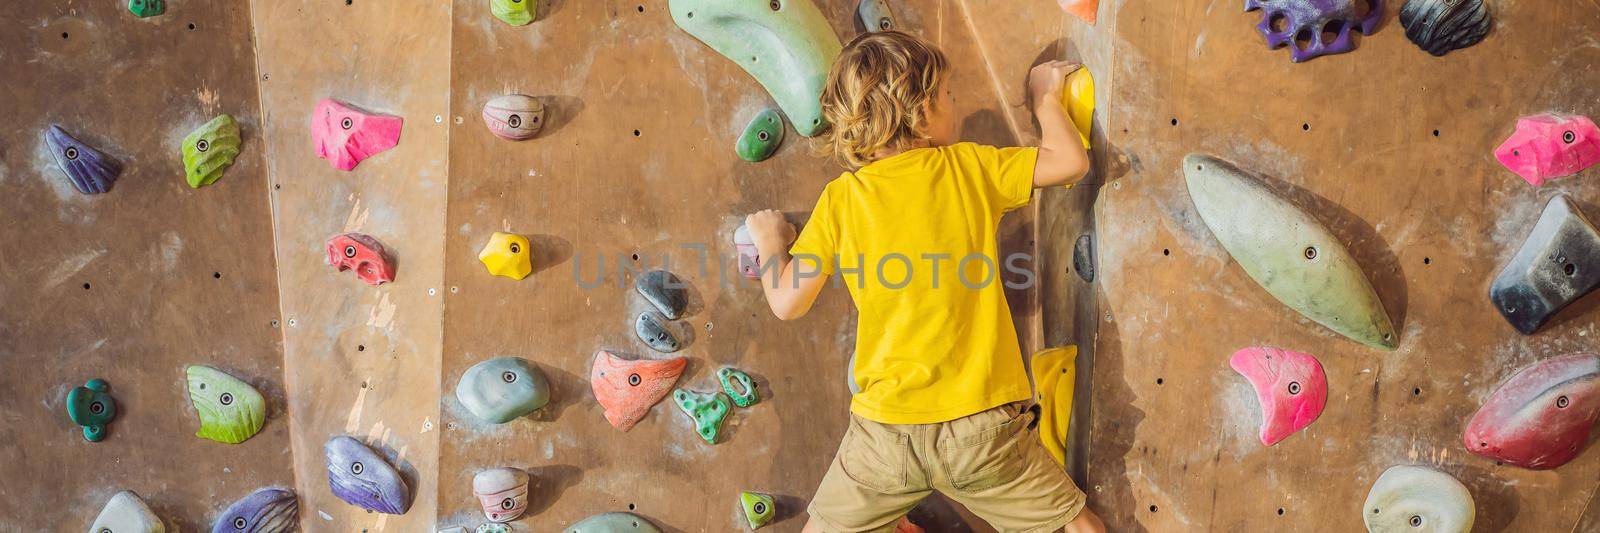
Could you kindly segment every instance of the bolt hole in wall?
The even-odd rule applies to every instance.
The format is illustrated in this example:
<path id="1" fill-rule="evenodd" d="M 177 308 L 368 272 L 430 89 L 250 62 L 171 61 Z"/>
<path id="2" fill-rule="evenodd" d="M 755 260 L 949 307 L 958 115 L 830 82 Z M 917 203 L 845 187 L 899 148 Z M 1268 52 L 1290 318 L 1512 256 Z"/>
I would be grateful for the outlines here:
<path id="1" fill-rule="evenodd" d="M 641 135 L 641 131 L 636 129 L 637 130 L 633 130 L 633 135 L 636 137 L 640 137 Z"/>
<path id="2" fill-rule="evenodd" d="M 1170 256 L 1170 249 L 1165 249 L 1165 247 L 1162 251 L 1163 256 Z"/>
<path id="3" fill-rule="evenodd" d="M 69 37 L 69 33 L 67 32 L 63 32 L 61 35 L 62 39 L 68 39 Z"/>
<path id="4" fill-rule="evenodd" d="M 1285 509 L 1283 508 L 1278 508 L 1277 511 L 1277 515 L 1282 517 L 1285 513 Z"/>
<path id="5" fill-rule="evenodd" d="M 90 290 L 91 288 L 91 284 L 87 282 L 85 282 L 81 287 L 85 290 Z"/>
<path id="6" fill-rule="evenodd" d="M 220 279 L 222 276 L 220 272 L 214 272 L 213 274 L 213 278 L 216 279 Z"/>
<path id="7" fill-rule="evenodd" d="M 1427 257 L 1425 257 L 1423 261 L 1424 265 L 1431 265 L 1431 258 Z"/>
<path id="8" fill-rule="evenodd" d="M 1310 123 L 1303 123 L 1302 126 L 1302 130 L 1305 131 L 1309 131 L 1311 128 L 1309 124 Z"/>
<path id="9" fill-rule="evenodd" d="M 358 345 L 357 347 L 357 351 L 360 352 L 364 352 L 365 348 L 365 346 L 363 345 Z"/>
<path id="10" fill-rule="evenodd" d="M 190 22 L 187 26 L 189 30 L 194 31 L 192 30 L 196 30 L 196 24 Z"/>
<path id="11" fill-rule="evenodd" d="M 1420 388 L 1414 388 L 1413 391 L 1413 395 L 1416 396 L 1420 396 L 1421 392 L 1422 392 Z"/>
<path id="12" fill-rule="evenodd" d="M 1165 384 L 1164 383 L 1164 379 L 1163 378 L 1158 378 L 1156 381 L 1157 386 Z"/>
<path id="13" fill-rule="evenodd" d="M 1176 126 L 1179 124 L 1179 120 L 1177 118 L 1173 118 L 1169 121 L 1172 126 Z"/>
<path id="14" fill-rule="evenodd" d="M 642 4 L 637 7 L 638 12 L 642 13 L 645 11 L 645 7 Z"/>
<path id="15" fill-rule="evenodd" d="M 1156 505 L 1151 505 L 1149 506 L 1149 510 L 1152 514 L 1153 513 L 1157 512 L 1158 508 Z"/>
<path id="16" fill-rule="evenodd" d="M 1439 137 L 1440 135 L 1440 130 L 1436 129 L 1432 131 L 1432 135 L 1435 137 Z"/>

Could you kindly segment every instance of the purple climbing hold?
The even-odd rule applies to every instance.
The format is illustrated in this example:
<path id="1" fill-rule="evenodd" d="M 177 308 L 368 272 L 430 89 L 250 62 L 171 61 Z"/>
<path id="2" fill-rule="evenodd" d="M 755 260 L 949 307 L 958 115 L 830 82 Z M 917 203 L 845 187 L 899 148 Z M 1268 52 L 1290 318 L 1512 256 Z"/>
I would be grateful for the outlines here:
<path id="1" fill-rule="evenodd" d="M 1258 26 L 1259 31 L 1264 35 L 1270 48 L 1275 49 L 1289 45 L 1293 62 L 1302 62 L 1324 55 L 1351 52 L 1355 47 L 1351 31 L 1358 30 L 1364 35 L 1370 35 L 1376 30 L 1384 11 L 1384 0 L 1245 0 L 1245 11 L 1263 10 L 1262 19 Z"/>
<path id="2" fill-rule="evenodd" d="M 46 132 L 45 137 L 55 161 L 79 192 L 85 194 L 96 194 L 108 192 L 121 170 L 120 166 L 104 153 L 89 146 L 74 138 L 59 126 L 52 124 Z"/>
<path id="3" fill-rule="evenodd" d="M 409 488 L 396 470 L 378 454 L 356 439 L 346 436 L 338 436 L 325 443 L 324 449 L 329 485 L 335 495 L 346 502 L 369 510 L 387 514 L 403 514 L 409 509 L 410 501 Z"/>
<path id="4" fill-rule="evenodd" d="M 295 495 L 290 491 L 278 488 L 264 488 L 254 492 L 230 505 L 212 526 L 212 533 L 286 533 L 296 530 L 298 505 Z"/>

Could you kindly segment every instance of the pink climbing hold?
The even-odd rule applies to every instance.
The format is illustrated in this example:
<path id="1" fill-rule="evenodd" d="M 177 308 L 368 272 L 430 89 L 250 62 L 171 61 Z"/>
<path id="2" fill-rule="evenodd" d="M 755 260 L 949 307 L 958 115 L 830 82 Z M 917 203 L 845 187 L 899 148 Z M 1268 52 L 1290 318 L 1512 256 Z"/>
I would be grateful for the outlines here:
<path id="1" fill-rule="evenodd" d="M 1263 444 L 1271 446 L 1313 423 L 1322 412 L 1326 404 L 1327 384 L 1324 370 L 1316 358 L 1307 354 L 1267 347 L 1252 347 L 1239 350 L 1230 357 L 1230 366 L 1250 381 L 1255 390 L 1263 415 L 1260 438 Z"/>
<path id="2" fill-rule="evenodd" d="M 1600 413 L 1600 354 L 1580 353 L 1541 361 L 1519 371 L 1496 390 L 1471 419 L 1463 433 L 1463 445 L 1472 453 L 1519 467 L 1540 470 L 1560 467 L 1578 455 L 1588 443 L 1591 431 Z"/>
<path id="3" fill-rule="evenodd" d="M 739 266 L 742 273 L 747 279 L 760 279 L 759 253 L 750 235 L 746 226 L 740 225 L 734 233 L 733 241 L 739 260 Z"/>
<path id="4" fill-rule="evenodd" d="M 1578 115 L 1543 114 L 1519 119 L 1514 133 L 1496 149 L 1495 156 L 1501 164 L 1535 186 L 1543 185 L 1548 179 L 1574 175 L 1600 162 L 1600 130 L 1590 118 Z"/>
<path id="5" fill-rule="evenodd" d="M 403 121 L 400 117 L 364 113 L 332 99 L 324 99 L 317 104 L 312 119 L 312 135 L 317 155 L 328 160 L 334 168 L 345 171 L 352 171 L 361 161 L 398 145 Z"/>

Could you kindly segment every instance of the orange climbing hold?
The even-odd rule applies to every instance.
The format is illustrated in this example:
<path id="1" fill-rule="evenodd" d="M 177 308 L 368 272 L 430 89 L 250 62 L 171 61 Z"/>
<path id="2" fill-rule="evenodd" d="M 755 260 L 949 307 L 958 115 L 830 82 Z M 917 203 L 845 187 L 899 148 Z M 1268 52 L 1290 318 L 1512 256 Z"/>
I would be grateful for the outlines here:
<path id="1" fill-rule="evenodd" d="M 1065 11 L 1080 18 L 1089 24 L 1094 25 L 1097 20 L 1097 13 L 1099 5 L 1099 0 L 1058 0 L 1060 7 Z"/>
<path id="2" fill-rule="evenodd" d="M 687 364 L 687 360 L 681 356 L 662 360 L 640 359 L 625 359 L 602 349 L 595 354 L 590 376 L 591 388 L 607 419 L 613 426 L 623 431 L 627 431 L 643 418 L 655 404 L 661 401 L 672 389 Z"/>

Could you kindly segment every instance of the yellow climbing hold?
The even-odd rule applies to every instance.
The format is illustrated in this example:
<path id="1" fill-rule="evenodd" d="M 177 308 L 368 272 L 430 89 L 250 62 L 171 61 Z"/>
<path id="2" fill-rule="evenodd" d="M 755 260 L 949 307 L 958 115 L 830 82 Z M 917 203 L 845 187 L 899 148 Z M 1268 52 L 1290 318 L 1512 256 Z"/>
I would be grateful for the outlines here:
<path id="1" fill-rule="evenodd" d="M 516 234 L 501 232 L 495 232 L 489 241 L 480 252 L 479 259 L 491 274 L 519 280 L 524 279 L 532 272 L 531 245 L 527 237 Z"/>
<path id="2" fill-rule="evenodd" d="M 1090 134 L 1092 126 L 1092 118 L 1095 108 L 1095 83 L 1087 65 L 1068 75 L 1063 92 L 1062 103 L 1072 121 L 1079 131 L 1081 139 L 1085 148 L 1090 148 Z"/>
<path id="3" fill-rule="evenodd" d="M 1032 363 L 1037 398 L 1041 411 L 1038 427 L 1040 437 L 1047 451 L 1059 465 L 1065 466 L 1067 437 L 1071 419 L 1075 385 L 1075 362 L 1078 351 L 1075 345 L 1047 349 L 1033 354 Z"/>

